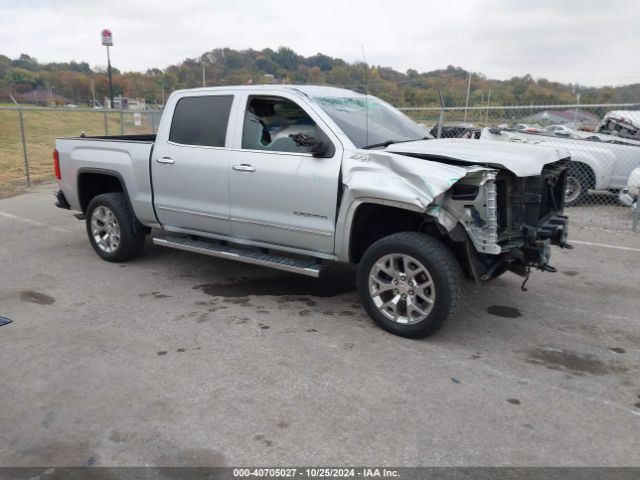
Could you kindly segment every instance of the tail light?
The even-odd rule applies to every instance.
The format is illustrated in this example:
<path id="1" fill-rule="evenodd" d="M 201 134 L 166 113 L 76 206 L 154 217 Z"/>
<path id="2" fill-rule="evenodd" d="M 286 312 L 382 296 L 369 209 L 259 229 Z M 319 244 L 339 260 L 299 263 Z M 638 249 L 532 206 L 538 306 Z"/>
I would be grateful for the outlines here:
<path id="1" fill-rule="evenodd" d="M 54 170 L 56 179 L 61 180 L 61 171 L 60 167 L 59 154 L 57 150 L 58 149 L 54 149 L 53 154 L 54 166 Z"/>

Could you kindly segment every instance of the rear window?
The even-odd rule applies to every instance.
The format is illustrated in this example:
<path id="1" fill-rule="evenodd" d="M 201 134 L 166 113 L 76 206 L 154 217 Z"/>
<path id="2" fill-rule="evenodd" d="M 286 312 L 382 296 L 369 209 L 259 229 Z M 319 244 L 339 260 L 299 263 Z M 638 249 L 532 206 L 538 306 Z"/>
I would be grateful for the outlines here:
<path id="1" fill-rule="evenodd" d="M 203 146 L 224 147 L 229 117 L 233 96 L 229 95 L 226 96 L 208 96 L 186 97 L 179 100 L 174 111 L 169 137 L 170 141 L 181 144 Z"/>

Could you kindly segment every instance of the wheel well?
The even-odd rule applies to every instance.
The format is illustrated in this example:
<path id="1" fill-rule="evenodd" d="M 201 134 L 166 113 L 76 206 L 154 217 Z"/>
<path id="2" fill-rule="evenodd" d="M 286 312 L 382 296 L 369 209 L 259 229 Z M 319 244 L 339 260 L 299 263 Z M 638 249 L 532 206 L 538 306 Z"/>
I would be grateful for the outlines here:
<path id="1" fill-rule="evenodd" d="M 375 204 L 364 204 L 358 207 L 353 219 L 349 247 L 350 260 L 357 263 L 370 245 L 383 238 L 394 233 L 406 231 L 425 231 L 431 233 L 439 234 L 434 222 L 423 214 L 399 208 Z"/>
<path id="2" fill-rule="evenodd" d="M 78 179 L 78 193 L 80 206 L 83 213 L 86 212 L 87 207 L 93 198 L 98 195 L 105 193 L 123 192 L 124 190 L 120 179 L 116 176 L 104 173 L 81 173 Z"/>

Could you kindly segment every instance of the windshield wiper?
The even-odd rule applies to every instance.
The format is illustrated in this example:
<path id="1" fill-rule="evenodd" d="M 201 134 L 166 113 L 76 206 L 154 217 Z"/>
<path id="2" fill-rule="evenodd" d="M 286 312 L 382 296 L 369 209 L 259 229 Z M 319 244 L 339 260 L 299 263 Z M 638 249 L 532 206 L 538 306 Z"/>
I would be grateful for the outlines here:
<path id="1" fill-rule="evenodd" d="M 380 147 L 386 147 L 393 144 L 410 142 L 414 141 L 425 140 L 432 138 L 428 136 L 427 136 L 415 139 L 399 140 L 389 140 L 382 142 L 361 147 L 363 149 L 370 149 Z"/>

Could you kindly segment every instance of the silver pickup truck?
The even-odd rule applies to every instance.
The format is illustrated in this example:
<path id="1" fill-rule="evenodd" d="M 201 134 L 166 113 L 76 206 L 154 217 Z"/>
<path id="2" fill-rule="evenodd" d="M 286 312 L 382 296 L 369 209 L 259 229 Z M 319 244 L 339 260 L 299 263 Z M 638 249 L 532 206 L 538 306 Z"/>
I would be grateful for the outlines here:
<path id="1" fill-rule="evenodd" d="M 372 96 L 327 86 L 267 86 L 202 88 L 174 92 L 168 100 L 156 135 L 57 138 L 54 159 L 59 188 L 57 206 L 81 212 L 93 250 L 106 261 L 124 262 L 141 252 L 147 235 L 156 230 L 153 241 L 157 245 L 319 277 L 329 262 L 357 263 L 357 286 L 364 308 L 379 326 L 401 336 L 420 337 L 434 333 L 462 304 L 464 275 L 483 283 L 509 270 L 526 278 L 531 267 L 550 272 L 550 245 L 566 246 L 568 219 L 562 214 L 568 153 L 558 149 L 499 142 L 432 139 L 422 127 L 388 104 Z"/>

